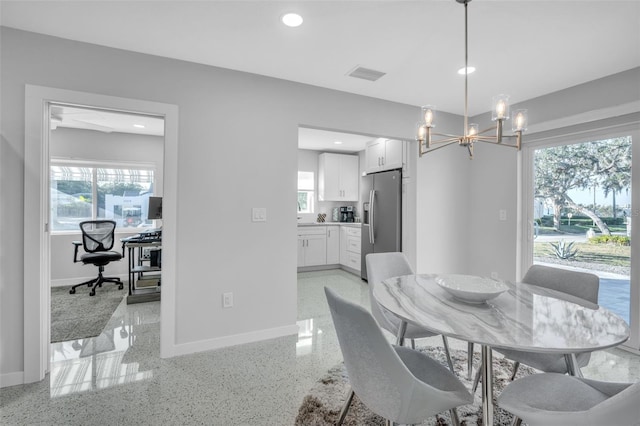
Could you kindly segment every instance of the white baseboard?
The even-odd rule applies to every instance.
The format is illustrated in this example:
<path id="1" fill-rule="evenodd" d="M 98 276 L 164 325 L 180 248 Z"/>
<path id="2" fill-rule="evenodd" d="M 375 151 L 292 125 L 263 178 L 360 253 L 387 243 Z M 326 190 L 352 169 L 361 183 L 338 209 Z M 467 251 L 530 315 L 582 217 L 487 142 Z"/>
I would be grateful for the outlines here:
<path id="1" fill-rule="evenodd" d="M 79 277 L 59 279 L 51 280 L 51 287 L 69 287 L 76 284 L 87 281 L 91 280 L 92 278 L 96 278 L 97 274 L 96 276 Z M 127 273 L 124 274 L 109 274 L 110 277 L 117 277 L 121 279 L 125 284 L 128 279 Z"/>
<path id="2" fill-rule="evenodd" d="M 18 385 L 24 384 L 24 374 L 23 370 L 18 372 L 8 373 L 0 375 L 0 388 L 8 387 Z"/>
<path id="3" fill-rule="evenodd" d="M 169 357 L 184 355 L 223 348 L 247 343 L 251 343 L 290 335 L 298 333 L 298 326 L 295 324 L 292 325 L 262 330 L 240 334 L 205 340 L 200 341 L 174 345 Z"/>

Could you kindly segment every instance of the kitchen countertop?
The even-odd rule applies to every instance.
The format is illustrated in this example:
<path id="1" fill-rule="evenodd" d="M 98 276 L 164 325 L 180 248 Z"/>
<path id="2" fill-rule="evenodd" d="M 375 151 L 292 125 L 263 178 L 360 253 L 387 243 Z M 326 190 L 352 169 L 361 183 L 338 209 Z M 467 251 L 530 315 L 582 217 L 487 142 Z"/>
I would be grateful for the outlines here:
<path id="1" fill-rule="evenodd" d="M 300 222 L 296 225 L 301 226 L 342 226 L 355 227 L 360 228 L 362 223 L 358 222 Z"/>

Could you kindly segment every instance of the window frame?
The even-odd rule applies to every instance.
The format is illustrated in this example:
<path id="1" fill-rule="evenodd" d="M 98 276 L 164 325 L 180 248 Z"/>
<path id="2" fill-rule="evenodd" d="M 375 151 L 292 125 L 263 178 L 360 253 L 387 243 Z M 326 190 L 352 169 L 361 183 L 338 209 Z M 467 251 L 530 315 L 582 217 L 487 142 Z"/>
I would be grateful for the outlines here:
<path id="1" fill-rule="evenodd" d="M 313 214 L 315 211 L 315 195 L 316 177 L 316 173 L 313 171 L 298 170 L 297 181 L 297 193 L 299 198 L 300 193 L 307 193 L 307 204 L 308 208 L 304 210 L 300 210 L 299 204 L 297 214 Z M 312 182 L 310 186 L 300 185 L 301 181 L 301 173 L 311 174 L 311 182 Z"/>
<path id="2" fill-rule="evenodd" d="M 57 157 L 51 157 L 49 163 L 49 183 L 51 180 L 51 167 L 82 167 L 91 169 L 92 181 L 91 180 L 92 192 L 92 218 L 88 220 L 99 220 L 98 213 L 99 208 L 98 203 L 98 169 L 118 169 L 141 170 L 151 171 L 153 174 L 153 184 L 155 188 L 157 177 L 157 168 L 155 164 L 144 162 L 108 161 L 82 160 Z M 74 235 L 81 234 L 82 231 L 73 229 L 55 230 L 51 224 L 48 231 L 53 235 Z M 133 232 L 117 224 L 115 231 L 117 233 L 128 233 Z M 52 205 L 49 214 L 49 220 L 52 224 Z M 51 200 L 51 183 L 49 185 L 49 200 Z M 155 191 L 151 195 L 157 195 Z"/>

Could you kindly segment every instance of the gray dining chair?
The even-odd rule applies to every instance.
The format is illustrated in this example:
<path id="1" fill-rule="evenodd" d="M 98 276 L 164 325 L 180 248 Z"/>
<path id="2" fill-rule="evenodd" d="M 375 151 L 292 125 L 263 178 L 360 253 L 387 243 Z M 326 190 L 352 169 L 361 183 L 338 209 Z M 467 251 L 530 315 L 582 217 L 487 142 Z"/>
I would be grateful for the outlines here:
<path id="1" fill-rule="evenodd" d="M 371 313 L 381 327 L 392 333 L 396 337 L 401 323 L 401 319 L 380 305 L 375 299 L 373 295 L 373 289 L 374 285 L 386 279 L 396 276 L 410 275 L 414 273 L 404 253 L 398 252 L 389 252 L 385 253 L 373 253 L 366 255 L 365 259 L 369 286 L 369 292 L 371 308 Z M 406 331 L 403 338 L 411 340 L 411 347 L 415 349 L 415 339 L 436 336 L 437 334 L 413 324 L 407 324 Z M 449 350 L 448 340 L 446 336 L 442 336 L 447 362 L 451 371 L 455 373 Z"/>
<path id="2" fill-rule="evenodd" d="M 422 423 L 425 419 L 450 409 L 453 423 L 458 425 L 458 420 L 455 407 L 471 403 L 474 399 L 456 376 L 438 362 L 422 353 L 410 348 L 391 345 L 370 313 L 362 307 L 348 301 L 329 288 L 325 287 L 325 292 L 341 350 L 352 391 L 346 406 L 342 411 L 337 424 L 341 425 L 345 418 L 354 393 L 373 412 L 386 419 L 387 423 L 412 424 Z"/>
<path id="3" fill-rule="evenodd" d="M 509 384 L 498 398 L 498 405 L 517 416 L 516 425 L 523 421 L 530 426 L 545 425 L 640 425 L 640 383 L 614 383 L 597 381 L 556 373 L 545 373 L 524 377 Z"/>
<path id="4" fill-rule="evenodd" d="M 521 282 L 554 290 L 585 300 L 594 304 L 598 304 L 599 277 L 594 274 L 539 265 L 534 265 L 529 268 Z M 494 349 L 515 363 L 511 378 L 513 380 L 521 363 L 547 373 L 572 373 L 564 354 L 537 353 L 505 349 Z M 576 354 L 575 358 L 577 363 L 575 374 L 581 377 L 580 368 L 588 365 L 591 355 L 590 351 Z M 479 379 L 479 368 L 471 391 L 475 392 Z"/>

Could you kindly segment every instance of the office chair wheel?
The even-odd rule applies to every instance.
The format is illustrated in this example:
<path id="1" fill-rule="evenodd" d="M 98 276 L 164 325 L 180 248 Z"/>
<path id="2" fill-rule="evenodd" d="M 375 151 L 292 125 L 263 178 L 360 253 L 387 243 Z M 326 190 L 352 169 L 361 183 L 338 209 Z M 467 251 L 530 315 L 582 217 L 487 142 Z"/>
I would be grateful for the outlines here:
<path id="1" fill-rule="evenodd" d="M 91 289 L 93 290 L 88 294 L 91 296 L 95 296 L 96 292 L 95 293 L 95 289 Z"/>
<path id="2" fill-rule="evenodd" d="M 123 284 L 120 284 L 118 288 L 120 289 L 118 290 L 122 290 L 123 288 Z"/>
<path id="3" fill-rule="evenodd" d="M 73 289 L 70 289 L 69 293 L 71 294 L 75 294 L 76 292 L 75 288 L 71 288 Z"/>

